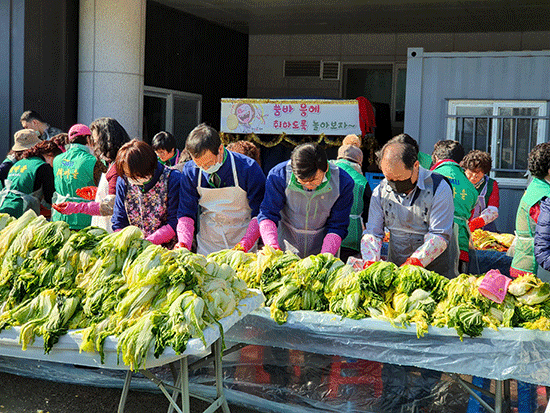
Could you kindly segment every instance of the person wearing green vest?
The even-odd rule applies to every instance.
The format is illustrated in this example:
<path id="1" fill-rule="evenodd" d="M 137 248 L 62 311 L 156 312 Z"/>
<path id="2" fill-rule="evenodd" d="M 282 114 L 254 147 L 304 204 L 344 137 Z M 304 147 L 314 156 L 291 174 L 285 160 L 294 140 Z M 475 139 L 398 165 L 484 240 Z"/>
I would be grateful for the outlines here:
<path id="1" fill-rule="evenodd" d="M 97 186 L 101 171 L 97 172 L 99 162 L 93 154 L 90 144 L 91 132 L 87 125 L 80 124 L 75 124 L 70 128 L 68 136 L 69 142 L 66 152 L 54 159 L 53 168 L 55 179 L 55 192 L 53 196 L 53 203 L 56 204 L 63 202 L 87 202 L 76 194 L 77 189 L 89 186 Z M 91 216 L 83 213 L 77 213 L 68 215 L 62 214 L 55 209 L 52 213 L 52 221 L 63 221 L 68 223 L 71 230 L 79 230 L 91 225 Z"/>
<path id="2" fill-rule="evenodd" d="M 354 181 L 353 200 L 350 216 L 350 223 L 348 227 L 348 234 L 342 242 L 340 252 L 340 257 L 345 263 L 350 256 L 355 256 L 360 257 L 360 242 L 365 223 L 368 219 L 368 213 L 370 201 L 372 193 L 371 189 L 366 178 L 361 172 L 363 157 L 362 150 L 353 145 L 344 145 L 339 148 L 337 160 L 335 165 L 347 172 Z"/>
<path id="3" fill-rule="evenodd" d="M 550 272 L 538 263 L 544 263 L 542 258 L 546 255 L 545 248 L 546 240 L 543 236 L 547 222 L 547 204 L 550 197 L 550 143 L 546 142 L 535 146 L 528 156 L 528 169 L 532 179 L 520 201 L 516 216 L 516 242 L 514 255 L 510 269 L 510 276 L 514 278 L 531 274 L 536 276 L 545 282 L 550 282 Z M 526 406 L 523 411 L 530 413 L 529 406 L 536 406 L 537 394 L 535 385 L 518 381 L 518 406 Z M 518 412 L 523 413 L 521 407 Z"/>
<path id="4" fill-rule="evenodd" d="M 533 178 L 526 190 L 520 201 L 516 216 L 516 242 L 514 256 L 511 265 L 510 274 L 513 278 L 529 274 L 540 275 L 544 270 L 540 268 L 535 258 L 534 243 L 535 230 L 540 211 L 540 204 L 545 198 L 550 197 L 550 143 L 543 143 L 536 146 L 530 153 L 528 159 L 528 170 Z M 547 279 L 542 279 L 547 282 L 550 281 L 550 277 Z"/>
<path id="5" fill-rule="evenodd" d="M 21 159 L 23 154 L 25 151 L 41 141 L 38 132 L 31 129 L 24 129 L 15 133 L 14 138 L 14 144 L 8 153 L 4 161 L 0 165 L 0 182 L 3 188 L 5 185 L 5 180 L 12 166 Z"/>
<path id="6" fill-rule="evenodd" d="M 54 179 L 52 166 L 54 158 L 64 151 L 64 146 L 66 135 L 62 134 L 47 141 L 39 142 L 24 152 L 22 158 L 11 167 L 5 182 L 5 186 L 0 192 L 0 212 L 9 214 L 18 218 L 29 209 L 33 209 L 38 214 L 49 216 L 50 212 L 49 208 L 54 190 Z M 28 130 L 22 130 L 20 134 L 29 134 Z"/>
<path id="7" fill-rule="evenodd" d="M 478 198 L 478 194 L 474 185 L 469 181 L 459 163 L 464 156 L 464 149 L 459 142 L 451 140 L 445 140 L 436 142 L 432 156 L 433 165 L 430 169 L 446 177 L 451 184 L 453 190 L 454 216 L 454 220 L 455 224 L 458 228 L 458 237 L 460 253 L 459 260 L 459 271 L 465 274 L 468 270 L 469 256 L 470 234 L 468 221 L 476 204 Z"/>
<path id="8" fill-rule="evenodd" d="M 489 153 L 478 150 L 471 150 L 464 158 L 461 163 L 467 177 L 474 185 L 478 192 L 478 199 L 468 226 L 472 232 L 481 227 L 484 231 L 498 232 L 494 221 L 498 218 L 499 210 L 499 189 L 497 181 L 489 177 L 488 175 L 492 167 L 492 159 Z"/>
<path id="9" fill-rule="evenodd" d="M 419 152 L 418 155 L 418 160 L 421 166 L 424 168 L 429 170 L 431 168 L 432 164 L 432 160 L 431 155 L 428 154 L 423 152 Z"/>

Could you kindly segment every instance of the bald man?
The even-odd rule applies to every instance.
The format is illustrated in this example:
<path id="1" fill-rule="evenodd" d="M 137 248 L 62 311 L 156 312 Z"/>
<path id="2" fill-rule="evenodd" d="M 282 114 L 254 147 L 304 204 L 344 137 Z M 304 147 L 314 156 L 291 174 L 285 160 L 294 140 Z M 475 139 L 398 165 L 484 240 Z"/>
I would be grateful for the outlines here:
<path id="1" fill-rule="evenodd" d="M 367 261 L 380 261 L 380 252 L 385 228 L 389 228 L 390 236 L 388 255 L 388 261 L 393 262 L 397 265 L 411 264 L 421 266 L 452 279 L 458 274 L 458 249 L 457 240 L 453 235 L 453 221 L 454 209 L 451 185 L 442 175 L 427 170 L 420 166 L 418 159 L 418 146 L 415 140 L 407 135 L 399 135 L 386 143 L 379 154 L 379 165 L 385 177 L 373 192 L 370 205 L 368 222 L 361 241 L 361 251 L 363 259 Z"/>

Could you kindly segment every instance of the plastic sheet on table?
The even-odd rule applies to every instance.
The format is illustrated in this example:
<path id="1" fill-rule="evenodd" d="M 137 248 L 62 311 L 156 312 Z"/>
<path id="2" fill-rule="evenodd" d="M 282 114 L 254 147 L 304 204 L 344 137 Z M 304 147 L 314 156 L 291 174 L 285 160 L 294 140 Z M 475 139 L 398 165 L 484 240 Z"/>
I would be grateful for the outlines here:
<path id="1" fill-rule="evenodd" d="M 484 413 L 483 409 L 474 403 L 465 389 L 450 375 L 441 372 L 412 367 L 398 366 L 344 357 L 315 354 L 301 351 L 249 345 L 237 352 L 224 357 L 224 383 L 229 395 L 241 394 L 240 400 L 255 401 L 253 405 L 258 411 L 279 413 L 300 412 L 354 412 L 401 413 L 413 412 L 440 413 Z M 546 404 L 546 389 L 541 386 L 534 386 L 530 407 L 521 406 L 518 402 L 518 389 L 515 381 L 511 381 L 511 398 L 502 401 L 513 411 L 520 413 L 535 413 L 544 411 Z M 204 370 L 193 374 L 193 381 L 204 384 L 213 384 L 213 372 Z M 495 381 L 489 381 L 488 389 L 494 393 Z M 472 376 L 460 375 L 467 383 L 472 381 Z M 493 399 L 488 404 L 495 405 Z"/>
<path id="2" fill-rule="evenodd" d="M 440 379 L 434 383 L 426 382 L 420 375 L 418 369 L 409 368 L 403 376 L 388 384 L 385 393 L 381 379 L 386 366 L 376 362 L 331 356 L 316 355 L 294 350 L 288 352 L 287 364 L 280 364 L 281 349 L 257 346 L 247 346 L 239 351 L 224 357 L 223 370 L 226 395 L 230 403 L 263 412 L 282 413 L 349 412 L 404 412 L 463 413 L 483 413 L 481 409 L 471 409 L 467 392 L 446 374 L 440 374 Z M 123 388 L 125 371 L 6 357 L 0 357 L 0 371 L 28 377 L 75 384 L 115 388 Z M 192 394 L 212 398 L 215 394 L 214 373 L 211 368 L 200 368 L 190 371 L 190 389 Z M 543 412 L 546 405 L 546 395 L 544 387 L 538 387 L 536 404 L 528 409 L 517 406 L 517 385 L 512 381 L 512 411 L 523 413 Z M 139 373 L 133 373 L 131 389 L 143 391 L 160 392 L 154 384 Z M 172 373 L 167 366 L 153 368 L 155 374 L 167 382 L 171 382 Z M 278 366 L 279 370 L 270 370 L 269 365 Z M 191 355 L 190 362 L 198 360 Z M 468 376 L 463 376 L 468 382 L 472 379 Z M 310 363 L 308 372 L 305 363 Z M 281 370 L 287 374 L 280 376 Z"/>
<path id="3" fill-rule="evenodd" d="M 290 311 L 286 324 L 279 325 L 270 318 L 269 309 L 260 308 L 233 326 L 226 334 L 226 340 L 249 344 L 266 345 L 330 355 L 336 355 L 428 369 L 436 369 L 443 372 L 478 376 L 498 380 L 514 379 L 550 387 L 550 332 L 535 330 L 503 328 L 498 331 L 486 328 L 480 337 L 472 338 L 465 336 L 461 342 L 454 329 L 430 327 L 428 333 L 423 338 L 417 338 L 414 324 L 405 328 L 395 328 L 389 322 L 373 319 L 352 320 L 331 314 L 308 311 Z"/>

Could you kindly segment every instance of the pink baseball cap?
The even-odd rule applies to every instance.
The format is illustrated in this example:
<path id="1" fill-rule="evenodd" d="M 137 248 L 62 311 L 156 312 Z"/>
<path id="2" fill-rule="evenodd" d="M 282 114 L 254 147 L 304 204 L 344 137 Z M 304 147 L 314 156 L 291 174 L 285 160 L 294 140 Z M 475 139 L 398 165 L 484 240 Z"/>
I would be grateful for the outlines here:
<path id="1" fill-rule="evenodd" d="M 81 136 L 91 135 L 91 131 L 88 126 L 87 126 L 83 124 L 74 124 L 70 129 L 68 133 L 69 139 L 69 141 L 73 141 L 76 137 Z"/>
<path id="2" fill-rule="evenodd" d="M 485 275 L 478 288 L 479 292 L 484 296 L 493 301 L 499 303 L 499 304 L 503 302 L 507 292 L 508 286 L 511 281 L 511 279 L 502 274 L 499 270 L 489 270 Z"/>

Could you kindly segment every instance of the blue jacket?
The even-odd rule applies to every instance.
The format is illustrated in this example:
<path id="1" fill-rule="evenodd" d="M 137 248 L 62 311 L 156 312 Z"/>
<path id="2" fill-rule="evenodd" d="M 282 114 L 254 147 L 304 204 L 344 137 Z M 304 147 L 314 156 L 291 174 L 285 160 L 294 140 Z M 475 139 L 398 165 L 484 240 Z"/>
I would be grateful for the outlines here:
<path id="1" fill-rule="evenodd" d="M 285 161 L 272 168 L 267 177 L 265 196 L 261 206 L 258 221 L 260 222 L 265 219 L 269 219 L 277 225 L 281 218 L 281 212 L 286 202 L 286 198 L 285 191 L 287 186 L 286 177 L 286 165 L 291 161 Z M 348 230 L 350 210 L 353 203 L 353 195 L 354 181 L 344 169 L 339 168 L 340 190 L 339 188 L 340 195 L 332 207 L 329 218 L 327 220 L 326 225 L 327 233 L 334 233 L 338 235 L 343 239 L 347 236 Z"/>
<path id="2" fill-rule="evenodd" d="M 117 179 L 115 204 L 111 221 L 113 230 L 121 229 L 129 226 L 129 222 L 124 202 L 126 197 L 127 187 L 127 182 L 125 178 L 119 176 Z M 177 212 L 179 200 L 180 173 L 176 170 L 172 170 L 169 177 L 168 184 L 168 193 L 167 222 L 176 232 L 177 222 Z M 157 182 L 165 167 L 158 161 L 156 170 L 151 181 L 144 186 L 145 193 L 152 188 Z"/>
<path id="3" fill-rule="evenodd" d="M 246 192 L 249 205 L 251 209 L 251 218 L 257 217 L 265 190 L 265 175 L 258 164 L 252 159 L 244 155 L 238 153 L 232 152 L 235 162 L 235 166 L 240 188 Z M 179 208 L 178 209 L 178 218 L 183 217 L 189 217 L 196 220 L 198 216 L 199 200 L 199 195 L 197 189 L 199 173 L 202 173 L 201 187 L 210 188 L 208 181 L 210 175 L 200 171 L 193 160 L 187 162 L 183 168 L 181 176 Z M 229 153 L 217 173 L 220 178 L 222 183 L 220 187 L 230 187 L 235 185 Z"/>
<path id="4" fill-rule="evenodd" d="M 550 270 L 550 198 L 546 197 L 542 199 L 540 206 L 540 212 L 537 223 L 535 233 L 534 247 L 535 257 L 538 264 L 546 270 Z"/>

